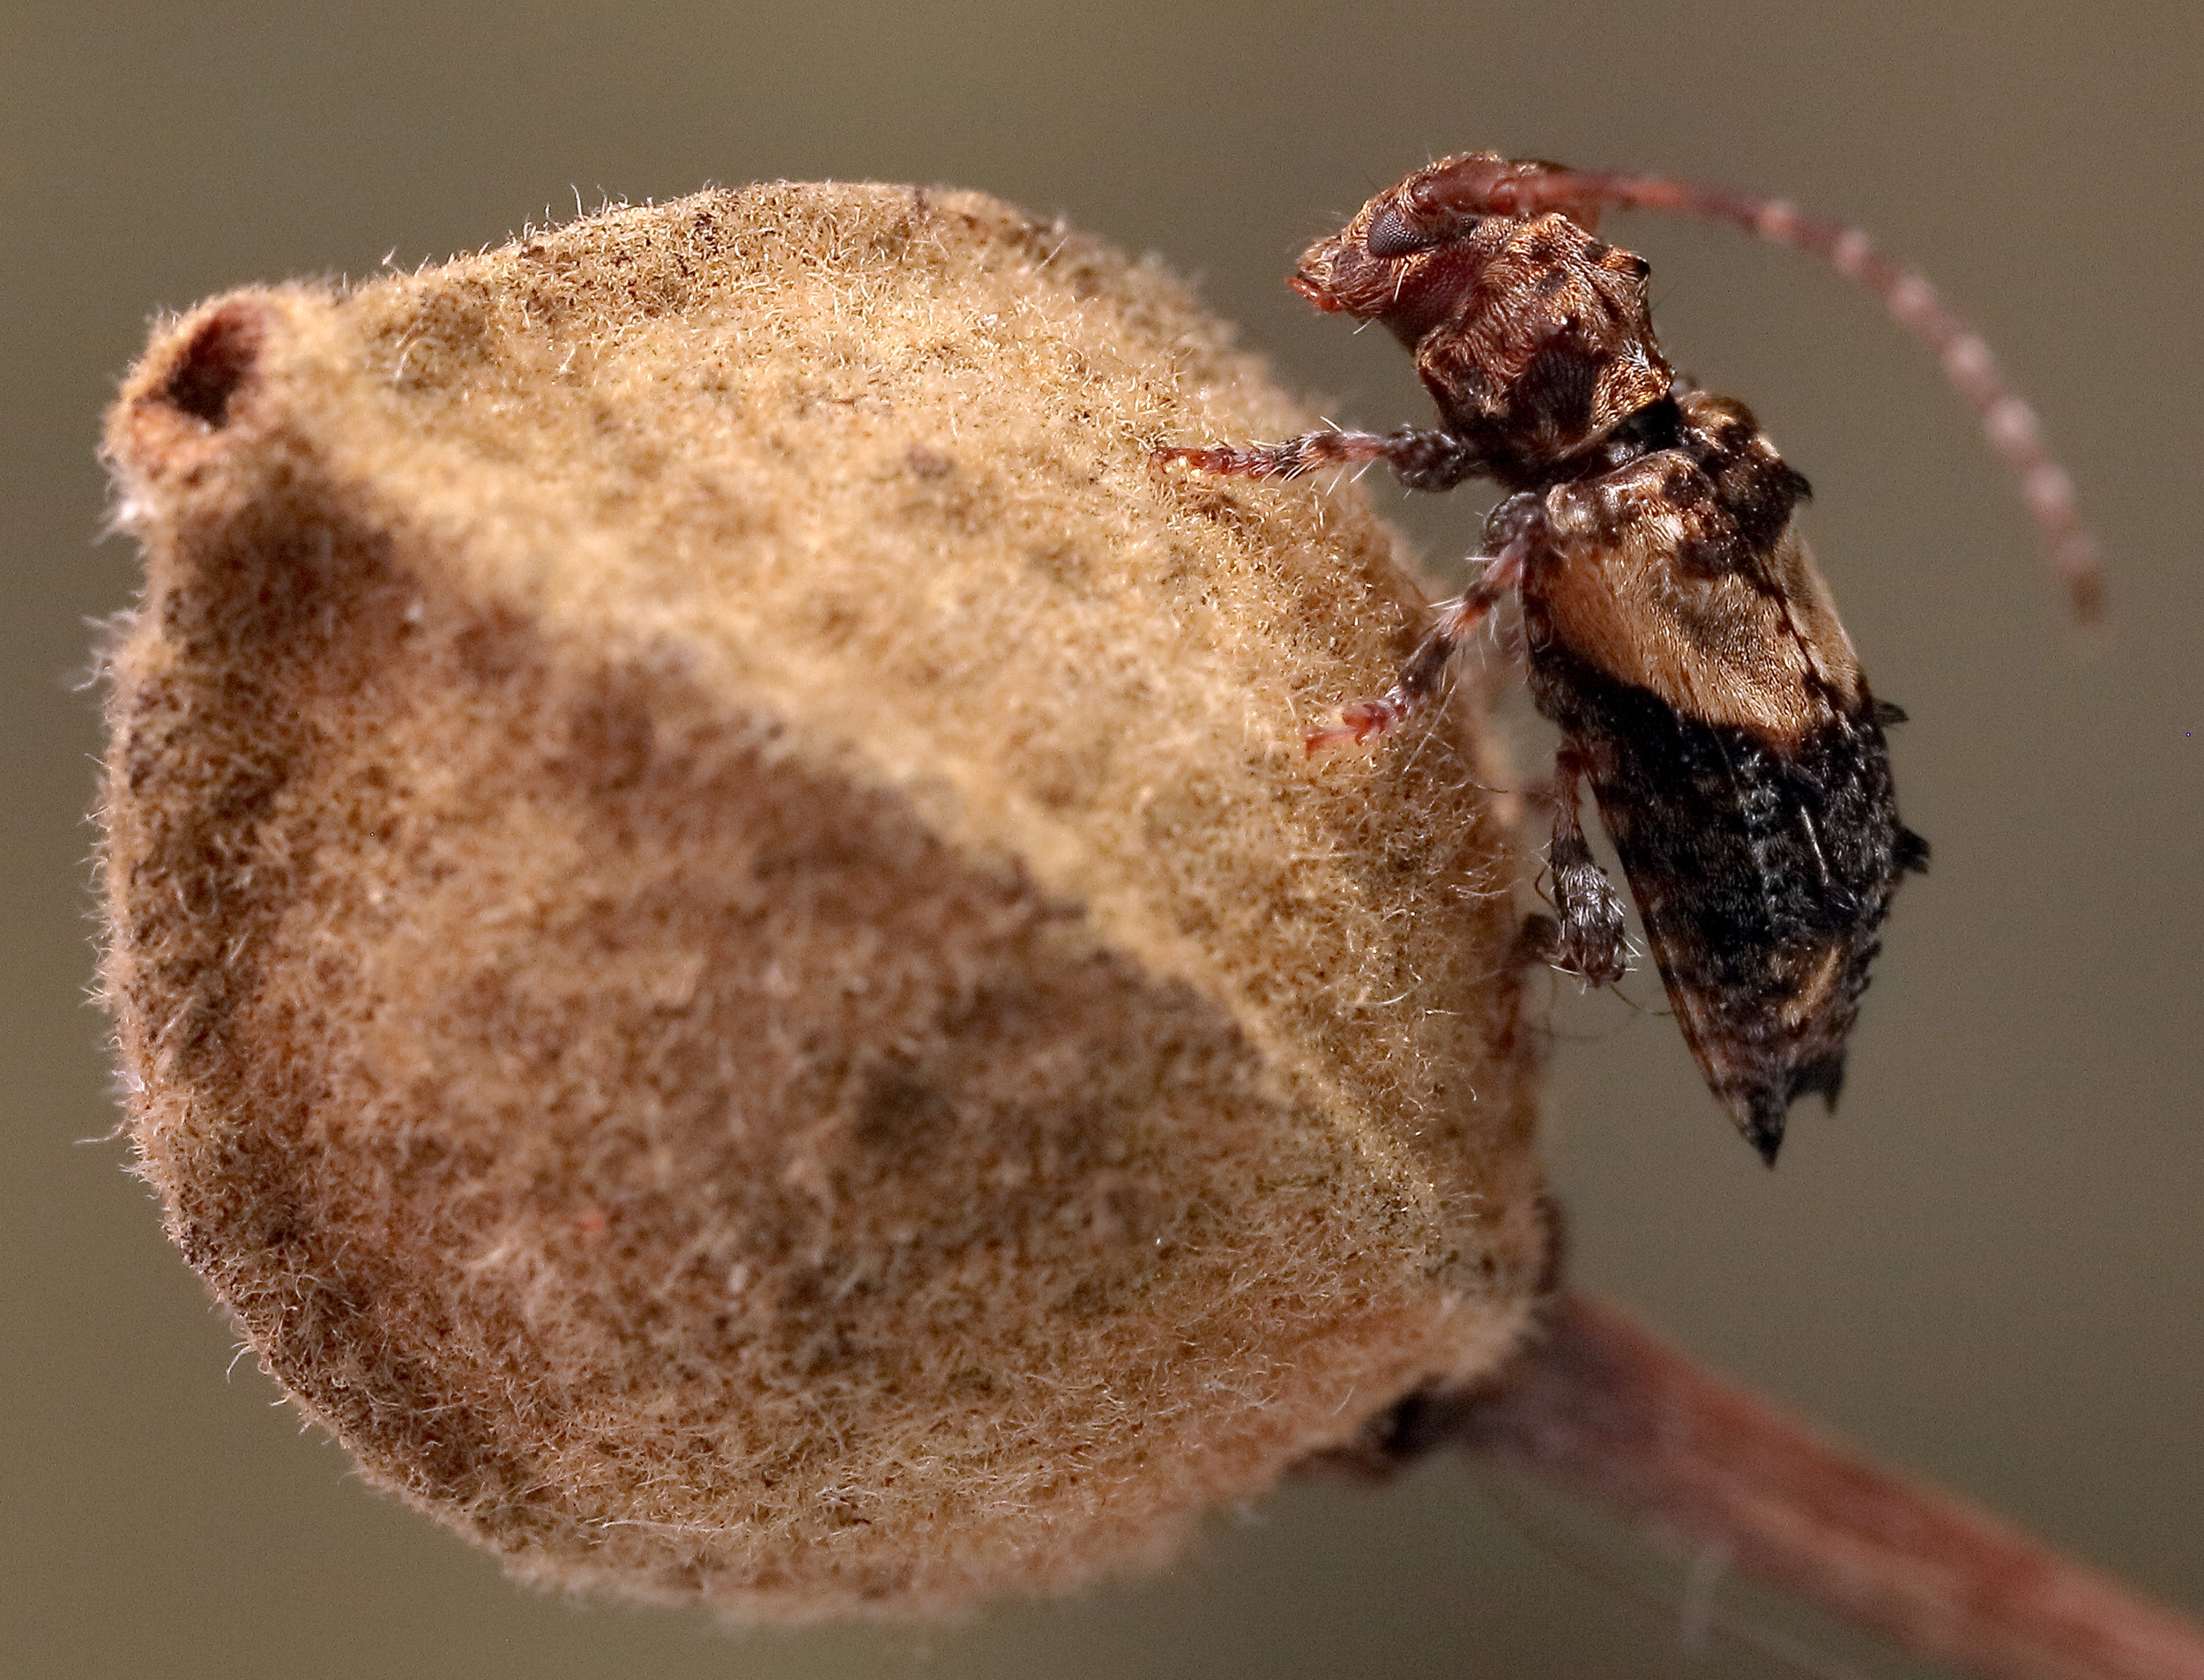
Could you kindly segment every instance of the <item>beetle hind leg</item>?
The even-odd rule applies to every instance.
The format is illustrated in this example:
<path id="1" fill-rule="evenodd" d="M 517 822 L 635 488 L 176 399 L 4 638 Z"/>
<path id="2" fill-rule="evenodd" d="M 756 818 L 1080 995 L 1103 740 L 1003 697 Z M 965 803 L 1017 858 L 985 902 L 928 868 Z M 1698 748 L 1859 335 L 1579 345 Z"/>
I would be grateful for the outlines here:
<path id="1" fill-rule="evenodd" d="M 1628 970 L 1628 950 L 1622 900 L 1590 848 L 1578 815 L 1578 784 L 1582 773 L 1581 763 L 1566 750 L 1557 762 L 1555 783 L 1556 810 L 1546 865 L 1553 916 L 1536 915 L 1527 918 L 1519 937 L 1523 955 L 1530 961 L 1541 961 L 1595 987 L 1616 984 Z"/>

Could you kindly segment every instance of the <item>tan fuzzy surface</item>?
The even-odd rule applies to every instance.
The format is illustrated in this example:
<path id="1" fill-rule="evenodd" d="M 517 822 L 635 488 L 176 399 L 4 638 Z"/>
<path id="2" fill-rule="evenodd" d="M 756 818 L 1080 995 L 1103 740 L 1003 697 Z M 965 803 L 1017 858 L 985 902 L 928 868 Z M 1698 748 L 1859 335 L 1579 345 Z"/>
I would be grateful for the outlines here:
<path id="1" fill-rule="evenodd" d="M 106 797 L 107 972 L 138 1151 L 178 1244 L 301 1410 L 346 1445 L 367 1476 L 498 1553 L 517 1575 L 772 1619 L 940 1612 L 1159 1557 L 1206 1509 L 1250 1495 L 1418 1382 L 1489 1370 L 1516 1337 L 1545 1261 L 1525 1064 L 1509 1028 L 1508 847 L 1470 784 L 1465 725 L 1447 717 L 1377 754 L 1307 761 L 1300 733 L 1340 701 L 1381 688 L 1414 635 L 1419 595 L 1355 492 L 1186 484 L 1150 472 L 1155 444 L 1281 435 L 1309 423 L 1166 274 L 976 194 L 779 184 L 606 213 L 493 252 L 356 288 L 248 288 L 161 327 L 110 417 L 108 449 L 149 585 L 115 659 Z"/>

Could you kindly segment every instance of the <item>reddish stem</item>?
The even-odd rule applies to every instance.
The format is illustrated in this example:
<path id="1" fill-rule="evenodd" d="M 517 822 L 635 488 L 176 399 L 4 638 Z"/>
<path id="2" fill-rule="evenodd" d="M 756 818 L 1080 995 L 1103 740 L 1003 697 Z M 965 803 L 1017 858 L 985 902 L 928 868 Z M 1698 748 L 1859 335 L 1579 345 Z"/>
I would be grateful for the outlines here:
<path id="1" fill-rule="evenodd" d="M 1719 1549 L 1739 1567 L 1915 1651 L 1991 1680 L 2204 1680 L 2204 1628 L 2036 1542 L 1949 1493 L 1897 1476 L 1762 1399 L 1717 1378 L 1606 1304 L 1564 1293 L 1545 1319 L 1543 1334 L 1500 1387 L 1461 1403 L 1440 1401 L 1416 1432 L 1440 1432 L 1628 1515 L 1694 1550 Z"/>

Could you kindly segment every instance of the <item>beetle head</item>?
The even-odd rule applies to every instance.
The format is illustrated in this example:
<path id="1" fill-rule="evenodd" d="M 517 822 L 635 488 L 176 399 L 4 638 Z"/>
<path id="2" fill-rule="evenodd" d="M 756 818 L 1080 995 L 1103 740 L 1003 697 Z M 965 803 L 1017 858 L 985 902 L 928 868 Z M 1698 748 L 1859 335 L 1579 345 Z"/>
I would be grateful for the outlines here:
<path id="1" fill-rule="evenodd" d="M 1596 238 L 1597 204 L 1571 195 L 1558 167 L 1473 152 L 1431 165 L 1372 198 L 1340 233 L 1310 246 L 1292 284 L 1317 308 L 1382 323 L 1410 348 L 1450 431 L 1478 444 L 1503 479 L 1535 477 L 1545 466 L 1593 442 L 1636 410 L 1667 397 L 1672 378 L 1654 338 L 1645 294 L 1646 263 Z"/>

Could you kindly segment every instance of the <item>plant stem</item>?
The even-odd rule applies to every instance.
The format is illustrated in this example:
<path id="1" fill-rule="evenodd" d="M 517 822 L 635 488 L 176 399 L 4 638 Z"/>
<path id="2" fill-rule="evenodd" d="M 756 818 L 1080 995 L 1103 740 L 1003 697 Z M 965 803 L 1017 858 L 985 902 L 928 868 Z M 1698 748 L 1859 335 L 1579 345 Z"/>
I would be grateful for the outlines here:
<path id="1" fill-rule="evenodd" d="M 2204 1627 L 2033 1540 L 1952 1494 L 1893 1473 L 1768 1401 L 1720 1379 L 1605 1302 L 1564 1292 L 1545 1316 L 1542 1334 L 1497 1387 L 1423 1402 L 1396 1425 L 1417 1439 L 1388 1442 L 1389 1453 L 1452 1440 L 1613 1509 L 1692 1550 L 1724 1553 L 1739 1567 L 1912 1650 L 1990 1680 L 2204 1680 Z"/>

